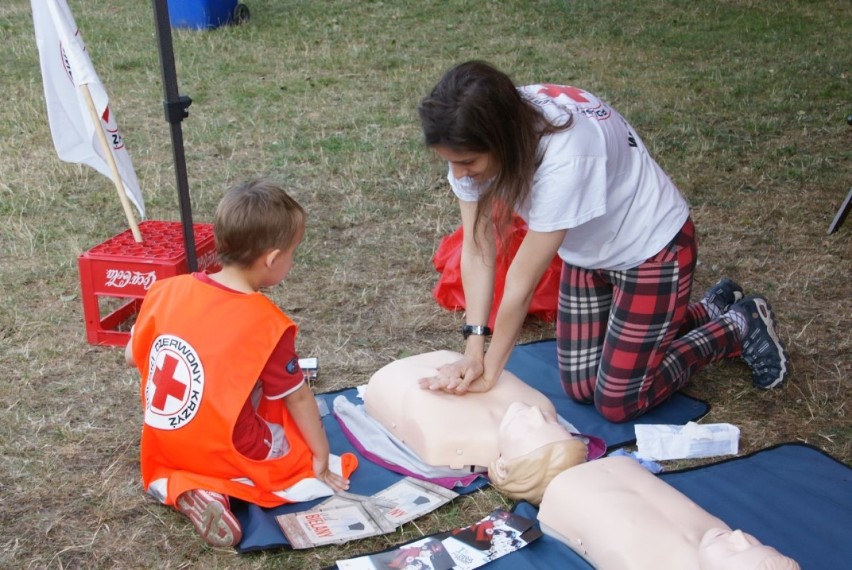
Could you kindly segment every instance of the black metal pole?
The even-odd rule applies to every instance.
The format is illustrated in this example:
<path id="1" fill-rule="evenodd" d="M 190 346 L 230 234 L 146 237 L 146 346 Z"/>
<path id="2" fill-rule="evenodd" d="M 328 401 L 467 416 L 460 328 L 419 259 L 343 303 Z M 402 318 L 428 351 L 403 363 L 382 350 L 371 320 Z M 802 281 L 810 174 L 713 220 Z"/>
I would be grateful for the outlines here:
<path id="1" fill-rule="evenodd" d="M 852 207 L 852 189 L 851 187 L 843 203 L 838 210 L 832 222 L 829 227 L 828 232 L 829 235 L 837 231 L 844 222 Z"/>
<path id="2" fill-rule="evenodd" d="M 177 186 L 188 271 L 192 272 L 197 271 L 197 261 L 193 226 L 192 209 L 187 180 L 186 167 L 181 121 L 188 116 L 188 108 L 191 103 L 190 97 L 178 95 L 178 90 L 170 21 L 167 0 L 152 0 L 157 33 L 164 92 L 164 108 L 166 120 L 170 123 Z"/>

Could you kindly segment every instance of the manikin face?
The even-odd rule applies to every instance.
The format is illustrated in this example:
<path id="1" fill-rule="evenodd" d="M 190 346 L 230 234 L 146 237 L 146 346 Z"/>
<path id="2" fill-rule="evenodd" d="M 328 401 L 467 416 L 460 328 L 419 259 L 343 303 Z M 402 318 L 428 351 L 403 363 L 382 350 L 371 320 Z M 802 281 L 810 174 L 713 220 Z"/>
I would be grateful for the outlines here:
<path id="1" fill-rule="evenodd" d="M 549 444 L 574 438 L 569 431 L 556 421 L 556 417 L 548 413 L 543 412 L 539 407 L 516 402 L 509 406 L 500 425 L 498 439 L 498 445 L 501 456 L 504 460 L 511 460 L 527 454 Z"/>
<path id="2" fill-rule="evenodd" d="M 484 182 L 492 178 L 497 174 L 499 167 L 495 159 L 489 153 L 457 150 L 441 145 L 435 145 L 432 148 L 440 157 L 448 161 L 454 178 L 459 179 L 468 177 L 479 183 Z"/>
<path id="3" fill-rule="evenodd" d="M 793 560 L 783 556 L 775 549 L 759 542 L 755 537 L 740 530 L 731 531 L 719 528 L 707 530 L 701 541 L 700 548 L 700 556 L 701 568 L 710 570 L 721 569 L 733 570 L 758 568 L 773 569 L 785 569 L 798 567 Z"/>

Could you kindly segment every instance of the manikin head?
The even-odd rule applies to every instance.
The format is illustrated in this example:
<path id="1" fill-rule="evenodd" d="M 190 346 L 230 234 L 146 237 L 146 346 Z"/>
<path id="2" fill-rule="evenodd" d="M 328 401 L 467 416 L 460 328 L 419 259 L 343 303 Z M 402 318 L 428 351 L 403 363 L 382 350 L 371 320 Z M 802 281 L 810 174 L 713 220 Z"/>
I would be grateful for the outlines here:
<path id="1" fill-rule="evenodd" d="M 546 487 L 554 477 L 563 471 L 585 461 L 587 456 L 587 447 L 581 440 L 573 436 L 567 429 L 557 422 L 555 415 L 536 406 L 516 402 L 509 406 L 501 422 L 498 434 L 498 458 L 489 465 L 489 478 L 496 489 L 515 499 L 523 499 L 535 504 L 540 503 Z"/>
<path id="2" fill-rule="evenodd" d="M 498 457 L 498 430 L 507 409 L 516 401 L 535 406 L 555 418 L 555 409 L 548 398 L 507 371 L 502 373 L 494 388 L 484 393 L 469 393 L 462 396 L 420 389 L 418 379 L 435 375 L 439 367 L 461 358 L 461 354 L 449 351 L 437 351 L 400 359 L 385 366 L 371 377 L 364 395 L 365 411 L 403 442 L 427 464 L 455 468 L 471 466 L 487 467 Z"/>

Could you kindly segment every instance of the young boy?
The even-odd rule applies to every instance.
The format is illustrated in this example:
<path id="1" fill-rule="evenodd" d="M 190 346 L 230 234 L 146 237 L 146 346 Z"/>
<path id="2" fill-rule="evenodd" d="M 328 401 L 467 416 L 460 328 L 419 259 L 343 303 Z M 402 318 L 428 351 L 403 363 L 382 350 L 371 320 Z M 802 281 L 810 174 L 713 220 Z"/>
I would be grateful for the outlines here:
<path id="1" fill-rule="evenodd" d="M 234 187 L 225 194 L 216 211 L 214 229 L 216 248 L 222 268 L 218 273 L 183 275 L 156 282 L 146 295 L 125 352 L 127 362 L 140 368 L 144 417 L 141 444 L 141 472 L 147 493 L 187 514 L 201 538 L 213 546 L 234 546 L 241 540 L 241 527 L 230 509 L 228 497 L 235 497 L 265 507 L 312 499 L 349 488 L 348 477 L 358 464 L 353 455 L 331 456 L 314 396 L 305 382 L 295 350 L 296 325 L 259 290 L 283 282 L 292 265 L 294 253 L 304 234 L 307 214 L 283 189 L 265 179 Z"/>

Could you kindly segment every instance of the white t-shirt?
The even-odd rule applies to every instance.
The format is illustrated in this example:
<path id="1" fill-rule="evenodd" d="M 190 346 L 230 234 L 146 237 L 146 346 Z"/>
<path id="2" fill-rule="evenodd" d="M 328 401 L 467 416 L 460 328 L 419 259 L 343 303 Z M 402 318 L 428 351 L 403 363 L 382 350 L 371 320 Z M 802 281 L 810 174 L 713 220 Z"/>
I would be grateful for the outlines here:
<path id="1" fill-rule="evenodd" d="M 544 232 L 569 229 L 558 253 L 567 264 L 590 269 L 626 270 L 635 267 L 661 250 L 677 234 L 689 215 L 687 203 L 673 183 L 648 152 L 642 141 L 623 117 L 593 94 L 573 87 L 538 84 L 519 88 L 520 95 L 537 106 L 553 124 L 562 124 L 573 114 L 574 124 L 569 129 L 542 138 L 543 160 L 535 174 L 531 194 L 526 203 L 515 205 L 515 210 L 527 223 L 531 230 Z M 455 194 L 463 201 L 477 201 L 482 188 L 470 178 L 454 179 L 451 169 L 448 178 Z"/>

